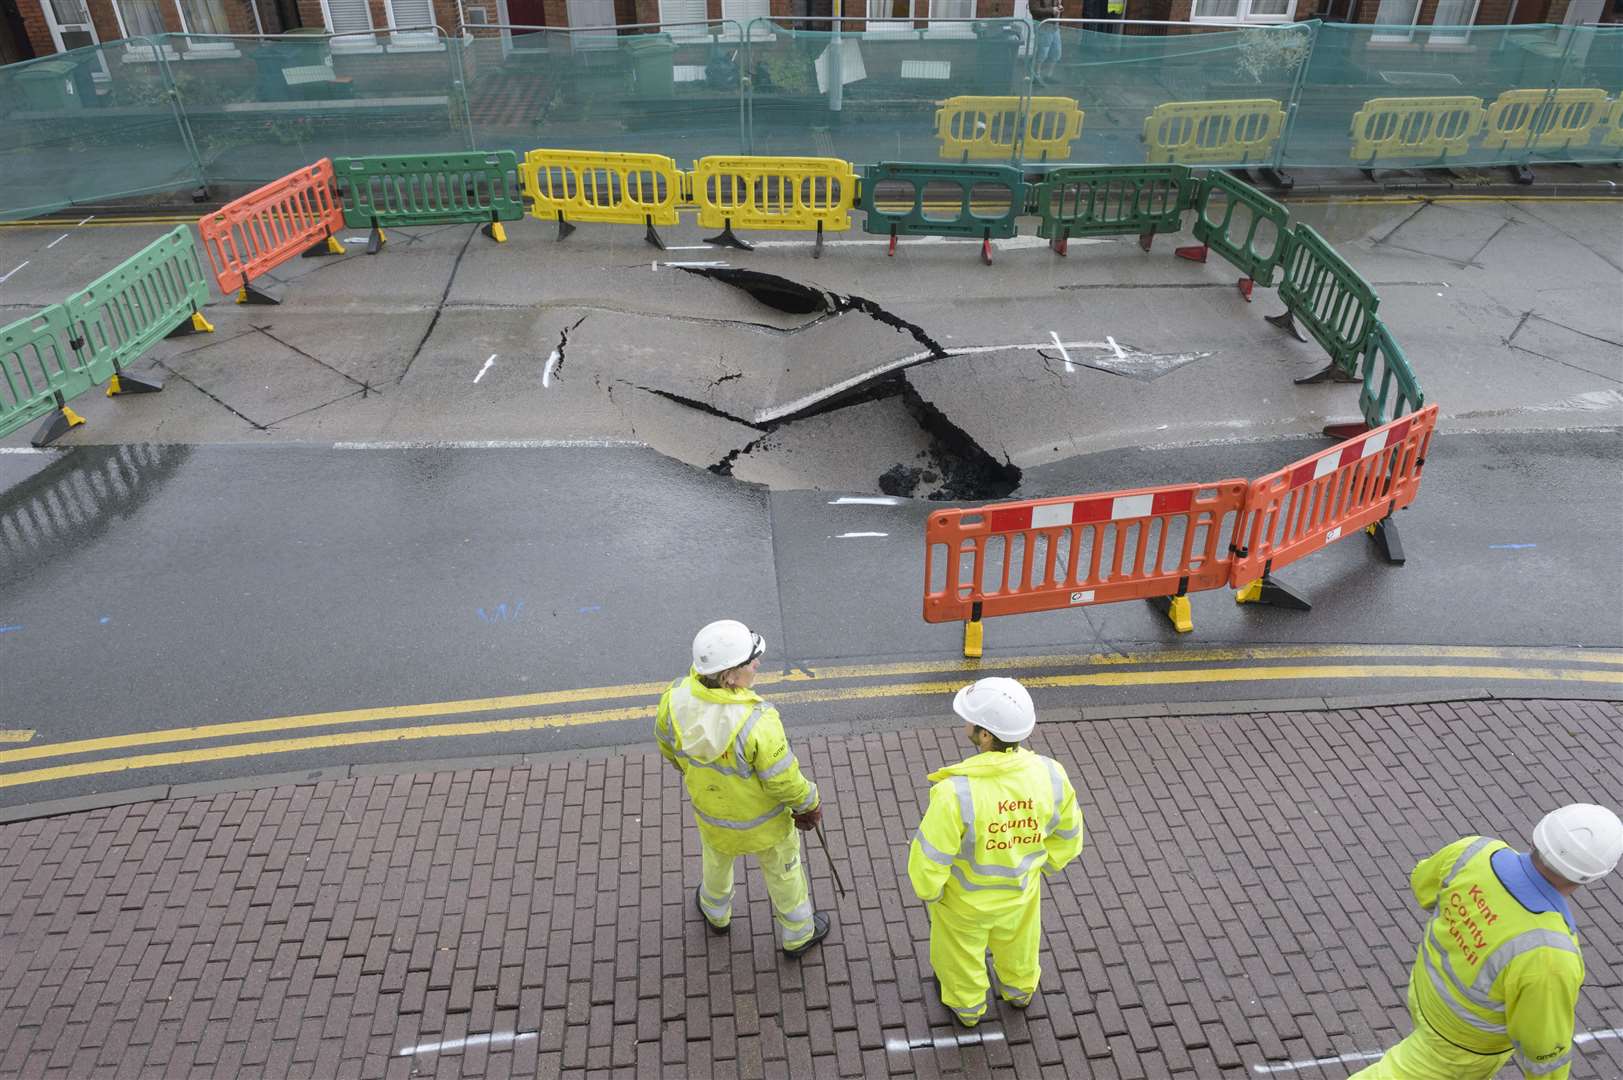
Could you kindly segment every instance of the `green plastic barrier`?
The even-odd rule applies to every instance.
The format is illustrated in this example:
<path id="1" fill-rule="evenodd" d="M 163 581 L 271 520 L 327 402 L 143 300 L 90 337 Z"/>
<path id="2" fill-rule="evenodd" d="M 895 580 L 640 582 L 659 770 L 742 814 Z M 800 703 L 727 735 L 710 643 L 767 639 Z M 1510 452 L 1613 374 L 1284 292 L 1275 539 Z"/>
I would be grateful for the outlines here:
<path id="1" fill-rule="evenodd" d="M 1268 322 L 1287 330 L 1304 342 L 1308 340 L 1297 327 L 1297 318 L 1329 355 L 1330 363 L 1315 375 L 1295 381 L 1302 383 L 1327 381 L 1357 382 L 1357 365 L 1376 324 L 1375 314 L 1379 301 L 1371 286 L 1309 226 L 1298 223 L 1286 236 L 1283 279 L 1277 291 L 1287 310 L 1279 316 L 1268 316 Z"/>
<path id="2" fill-rule="evenodd" d="M 67 401 L 96 385 L 86 365 L 69 345 L 69 320 L 65 306 L 58 304 L 0 328 L 0 437 L 10 434 L 32 420 L 58 410 L 58 429 L 49 434 L 43 429 L 35 440 L 37 446 L 78 420 L 66 407 Z"/>
<path id="3" fill-rule="evenodd" d="M 123 369 L 144 354 L 154 343 L 179 329 L 198 330 L 211 329 L 200 313 L 209 298 L 208 280 L 202 273 L 190 227 L 180 225 L 62 302 L 71 326 L 73 345 L 94 382 L 119 379 Z M 112 391 L 135 389 L 134 381 L 125 377 Z"/>
<path id="4" fill-rule="evenodd" d="M 1070 236 L 1139 235 L 1141 247 L 1148 251 L 1156 233 L 1179 231 L 1184 211 L 1191 205 L 1195 189 L 1188 166 L 1173 164 L 1148 165 L 1062 167 L 1051 170 L 1032 189 L 1031 211 L 1042 216 L 1037 235 L 1049 239 L 1055 251 L 1064 255 Z"/>
<path id="5" fill-rule="evenodd" d="M 1360 408 L 1368 428 L 1374 429 L 1399 418 L 1407 413 L 1417 412 L 1425 406 L 1424 394 L 1405 355 L 1384 324 L 1377 320 L 1364 354 Z"/>
<path id="6" fill-rule="evenodd" d="M 1252 187 L 1221 171 L 1212 170 L 1201 181 L 1194 202 L 1197 218 L 1192 231 L 1199 247 L 1177 249 L 1180 256 L 1204 263 L 1207 248 L 1214 250 L 1243 273 L 1240 291 L 1249 301 L 1253 282 L 1267 287 L 1272 285 L 1286 253 L 1289 214 L 1285 207 Z M 1264 223 L 1272 226 L 1272 249 L 1265 253 L 1257 249 L 1258 235 Z"/>
<path id="7" fill-rule="evenodd" d="M 342 200 L 345 225 L 354 228 L 486 222 L 487 232 L 499 241 L 506 238 L 499 222 L 517 220 L 525 214 L 517 178 L 517 154 L 511 150 L 427 155 L 335 158 L 334 169 Z M 381 239 L 374 233 L 373 251 Z"/>
<path id="8" fill-rule="evenodd" d="M 991 262 L 990 239 L 1013 237 L 1017 231 L 1017 218 L 1026 205 L 1026 182 L 1020 169 L 1007 165 L 899 163 L 886 162 L 863 169 L 859 205 L 865 216 L 864 229 L 871 234 L 890 235 L 893 255 L 897 235 L 982 238 L 982 260 Z"/>

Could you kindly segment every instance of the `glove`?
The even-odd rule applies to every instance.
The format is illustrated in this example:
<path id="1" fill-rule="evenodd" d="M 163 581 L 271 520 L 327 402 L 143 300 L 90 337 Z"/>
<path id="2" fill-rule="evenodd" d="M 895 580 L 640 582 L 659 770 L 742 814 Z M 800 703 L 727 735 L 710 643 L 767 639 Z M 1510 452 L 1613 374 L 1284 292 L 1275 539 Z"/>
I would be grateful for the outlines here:
<path id="1" fill-rule="evenodd" d="M 812 831 L 818 826 L 822 819 L 822 810 L 820 805 L 801 814 L 794 814 L 793 818 L 796 828 L 802 831 Z"/>

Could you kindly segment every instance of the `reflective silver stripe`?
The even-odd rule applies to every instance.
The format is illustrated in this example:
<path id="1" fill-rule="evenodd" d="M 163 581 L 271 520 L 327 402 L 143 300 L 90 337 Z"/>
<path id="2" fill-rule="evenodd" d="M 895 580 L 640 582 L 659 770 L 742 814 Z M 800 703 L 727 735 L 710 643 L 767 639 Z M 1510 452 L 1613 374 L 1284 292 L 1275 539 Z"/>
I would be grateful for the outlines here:
<path id="1" fill-rule="evenodd" d="M 785 924 L 792 924 L 797 927 L 811 922 L 813 918 L 813 908 L 808 900 L 790 911 L 779 913 L 779 917 Z"/>
<path id="2" fill-rule="evenodd" d="M 954 860 L 954 856 L 949 853 L 943 852 L 932 844 L 924 836 L 921 829 L 915 833 L 913 840 L 919 845 L 924 856 L 931 861 L 939 865 L 950 866 Z"/>
<path id="3" fill-rule="evenodd" d="M 1044 832 L 1050 835 L 1054 834 L 1058 828 L 1062 812 L 1063 788 L 1061 773 L 1056 763 L 1050 759 L 1044 758 L 1050 774 L 1053 808 L 1052 816 Z"/>
<path id="4" fill-rule="evenodd" d="M 756 827 L 771 820 L 784 812 L 783 807 L 778 807 L 756 818 L 746 821 L 742 821 L 713 817 L 695 807 L 694 812 L 697 817 L 704 822 L 717 827 L 743 831 Z"/>
<path id="5" fill-rule="evenodd" d="M 726 766 L 714 761 L 701 761 L 692 757 L 683 750 L 675 750 L 675 755 L 684 762 L 692 767 L 708 769 L 724 774 L 747 779 L 754 775 L 746 763 L 742 769 Z"/>
<path id="6" fill-rule="evenodd" d="M 1502 1014 L 1502 1003 L 1495 1000 L 1489 995 L 1479 992 L 1463 983 L 1453 969 L 1449 956 L 1435 933 L 1435 919 L 1428 931 L 1428 936 L 1440 959 L 1443 972 L 1461 996 L 1465 997 L 1486 1010 Z"/>
<path id="7" fill-rule="evenodd" d="M 1447 888 L 1457 876 L 1461 873 L 1468 862 L 1488 846 L 1497 842 L 1493 838 L 1480 837 L 1470 845 L 1469 845 L 1459 857 L 1447 876 L 1442 881 L 1442 887 Z"/>
<path id="8" fill-rule="evenodd" d="M 952 873 L 964 890 L 971 891 L 998 890 L 1003 891 L 1023 891 L 1027 883 L 1022 879 L 1018 884 L 1001 884 L 979 883 L 970 882 L 965 875 L 963 869 L 955 863 L 952 867 Z"/>
<path id="9" fill-rule="evenodd" d="M 764 771 L 758 774 L 758 778 L 764 781 L 775 777 L 797 763 L 796 757 L 792 753 L 786 753 L 784 757 Z"/>
<path id="10" fill-rule="evenodd" d="M 1517 1061 L 1524 1074 L 1532 1076 L 1545 1075 L 1556 1071 L 1569 1065 L 1571 1060 L 1571 1055 L 1570 1051 L 1559 1058 L 1547 1063 L 1535 1062 L 1519 1051 L 1516 1055 Z"/>
<path id="11" fill-rule="evenodd" d="M 815 784 L 808 781 L 808 794 L 804 800 L 791 809 L 793 813 L 800 814 L 808 812 L 819 804 L 818 790 Z"/>
<path id="12" fill-rule="evenodd" d="M 1563 932 L 1545 929 L 1535 929 L 1523 933 L 1503 943 L 1486 958 L 1473 985 L 1478 992 L 1485 992 L 1489 989 L 1506 966 L 1518 957 L 1539 948 L 1552 948 L 1577 954 L 1579 950 L 1576 944 Z"/>
<path id="13" fill-rule="evenodd" d="M 1010 866 L 982 864 L 972 859 L 967 860 L 970 869 L 976 873 L 985 876 L 1013 878 L 1023 878 L 1035 862 L 1047 858 L 1047 850 L 1040 849 L 1025 856 L 1017 866 Z"/>
<path id="14" fill-rule="evenodd" d="M 730 898 L 719 900 L 713 899 L 707 895 L 701 887 L 699 894 L 699 905 L 706 915 L 718 919 L 727 918 L 730 913 Z"/>
<path id="15" fill-rule="evenodd" d="M 951 776 L 951 780 L 954 786 L 958 800 L 961 820 L 964 830 L 959 855 L 967 861 L 972 861 L 975 849 L 975 836 L 974 832 L 975 812 L 971 789 L 968 778 L 963 776 Z"/>
<path id="16" fill-rule="evenodd" d="M 1020 1005 L 1026 1005 L 1030 1003 L 1033 995 L 1031 992 L 1025 992 L 1005 989 L 1002 994 L 1011 1004 Z"/>
<path id="17" fill-rule="evenodd" d="M 1066 830 L 1056 830 L 1050 835 L 1063 839 L 1073 839 L 1078 837 L 1082 831 L 1080 824 L 1078 827 Z"/>
<path id="18" fill-rule="evenodd" d="M 748 759 L 746 753 L 748 738 L 761 715 L 764 707 L 760 704 L 756 704 L 753 708 L 740 728 L 735 740 L 735 757 L 738 762 L 747 767 Z"/>
<path id="19" fill-rule="evenodd" d="M 961 1007 L 947 1006 L 960 1018 L 971 1021 L 977 1021 L 985 1014 L 986 1006 L 983 1002 L 980 1006 Z"/>
<path id="20" fill-rule="evenodd" d="M 1421 948 L 1421 956 L 1425 968 L 1439 996 L 1457 1019 L 1475 1029 L 1488 1034 L 1503 1036 L 1507 1033 L 1504 1023 L 1496 1024 L 1483 1020 L 1449 993 L 1443 978 L 1432 961 L 1430 951 L 1423 941 Z"/>

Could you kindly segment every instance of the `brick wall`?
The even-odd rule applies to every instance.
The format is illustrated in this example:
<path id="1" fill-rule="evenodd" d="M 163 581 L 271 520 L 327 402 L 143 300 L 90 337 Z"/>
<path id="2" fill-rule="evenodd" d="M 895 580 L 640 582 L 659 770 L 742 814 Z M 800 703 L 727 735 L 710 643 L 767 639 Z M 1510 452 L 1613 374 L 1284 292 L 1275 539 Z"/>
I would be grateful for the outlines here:
<path id="1" fill-rule="evenodd" d="M 41 5 L 41 0 L 19 0 L 19 8 L 27 37 L 37 58 L 52 55 L 57 51 L 49 30 Z"/>

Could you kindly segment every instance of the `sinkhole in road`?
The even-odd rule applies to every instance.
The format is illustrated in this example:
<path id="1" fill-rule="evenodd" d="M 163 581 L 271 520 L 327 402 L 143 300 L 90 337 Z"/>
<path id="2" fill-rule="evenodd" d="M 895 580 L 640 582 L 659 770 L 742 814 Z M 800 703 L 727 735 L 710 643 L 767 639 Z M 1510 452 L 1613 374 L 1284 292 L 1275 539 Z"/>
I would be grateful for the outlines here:
<path id="1" fill-rule="evenodd" d="M 888 357 L 876 358 L 875 375 L 832 387 L 788 412 L 764 421 L 729 416 L 762 432 L 760 437 L 735 449 L 708 468 L 719 475 L 731 475 L 738 459 L 762 446 L 776 431 L 798 422 L 872 402 L 896 398 L 926 439 L 926 446 L 913 461 L 897 461 L 875 478 L 875 486 L 886 495 L 956 501 L 1004 498 L 1019 487 L 1022 473 L 1011 461 L 998 459 L 917 392 L 904 376 L 906 368 L 946 358 L 951 354 L 924 330 L 865 297 L 837 293 L 767 272 L 723 267 L 681 267 L 685 272 L 742 290 L 758 302 L 783 313 L 841 318 L 869 318 L 911 338 L 917 344 L 908 362 L 887 364 Z M 664 392 L 663 397 L 702 411 L 715 411 L 712 406 Z"/>

